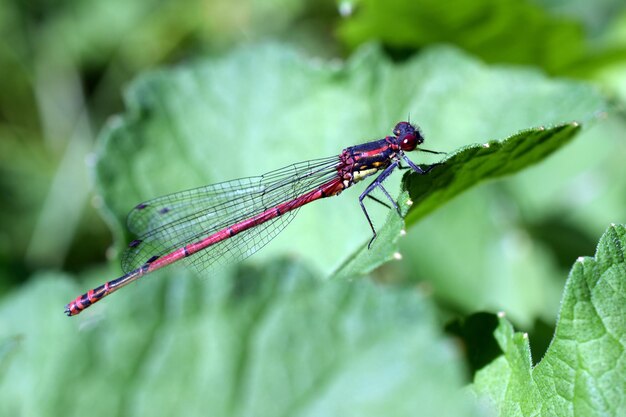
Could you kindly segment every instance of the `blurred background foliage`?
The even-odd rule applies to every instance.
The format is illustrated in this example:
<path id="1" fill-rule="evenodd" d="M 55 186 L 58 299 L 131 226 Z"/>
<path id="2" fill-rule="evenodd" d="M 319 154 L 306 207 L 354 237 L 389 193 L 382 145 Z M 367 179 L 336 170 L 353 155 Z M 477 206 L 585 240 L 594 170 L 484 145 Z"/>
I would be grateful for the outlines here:
<path id="1" fill-rule="evenodd" d="M 334 2 L 295 0 L 249 1 L 191 0 L 182 7 L 175 1 L 137 0 L 132 2 L 102 1 L 41 1 L 25 3 L 5 0 L 0 3 L 0 66 L 2 70 L 0 104 L 1 235 L 0 240 L 2 287 L 5 291 L 41 268 L 62 268 L 76 272 L 101 260 L 112 238 L 93 206 L 91 188 L 93 184 L 92 162 L 95 137 L 110 116 L 123 111 L 122 96 L 124 88 L 136 74 L 148 69 L 187 61 L 199 56 L 227 51 L 237 44 L 273 38 L 293 44 L 314 56 L 341 58 L 366 41 L 379 41 L 395 59 L 403 59 L 432 44 L 451 43 L 490 63 L 533 65 L 550 74 L 584 79 L 602 88 L 608 97 L 622 104 L 626 97 L 626 83 L 623 76 L 626 63 L 626 13 L 620 0 L 605 0 L 597 2 L 540 0 L 534 1 L 479 0 L 475 2 L 401 1 L 383 2 L 364 0 Z M 592 231 L 584 220 L 565 231 L 579 239 L 563 239 L 559 247 L 573 246 L 584 241 L 588 253 L 606 220 L 599 217 Z M 541 226 L 550 224 L 556 213 L 546 213 L 546 217 L 525 226 L 548 242 L 561 238 L 564 233 L 550 233 Z M 623 146 L 612 142 L 607 148 Z"/>
<path id="2" fill-rule="evenodd" d="M 514 177 L 483 185 L 457 198 L 429 218 L 413 226 L 403 247 L 405 261 L 378 269 L 377 280 L 419 284 L 423 291 L 432 293 L 444 322 L 481 310 L 506 309 L 521 287 L 516 284 L 532 275 L 549 284 L 546 306 L 514 306 L 513 322 L 530 332 L 535 361 L 540 358 L 552 335 L 562 285 L 575 258 L 593 254 L 597 239 L 610 222 L 625 222 L 626 184 L 623 167 L 626 144 L 624 104 L 626 100 L 626 6 L 622 0 L 480 0 L 476 1 L 398 0 L 315 1 L 311 0 L 191 0 L 184 2 L 169 0 L 41 0 L 28 2 L 1 0 L 0 9 L 0 295 L 8 298 L 43 271 L 63 271 L 85 276 L 115 257 L 112 231 L 119 225 L 103 222 L 103 197 L 94 191 L 97 139 L 110 117 L 125 111 L 124 92 L 131 80 L 147 71 L 222 55 L 243 45 L 272 40 L 328 62 L 346 59 L 366 43 L 377 42 L 390 60 L 401 64 L 440 44 L 452 45 L 486 67 L 524 69 L 554 79 L 571 79 L 597 90 L 612 104 L 610 111 L 597 117 L 578 139 L 547 162 Z M 468 136 L 468 123 L 448 127 L 455 137 L 426 136 L 431 148 L 449 151 L 464 143 L 501 138 L 527 126 L 502 126 Z M 380 134 L 361 132 L 355 137 L 344 136 L 344 147 Z M 452 261 L 441 262 L 437 255 L 444 252 Z M 467 279 L 461 292 L 454 280 Z M 136 201 L 114 201 L 131 208 Z M 410 114 L 420 124 L 424 115 Z M 302 154 L 299 160 L 321 156 Z M 129 162 L 134 155 L 118 155 Z M 0 366 L 6 350 L 0 349 Z M 226 136 L 233 126 L 224 126 Z"/>

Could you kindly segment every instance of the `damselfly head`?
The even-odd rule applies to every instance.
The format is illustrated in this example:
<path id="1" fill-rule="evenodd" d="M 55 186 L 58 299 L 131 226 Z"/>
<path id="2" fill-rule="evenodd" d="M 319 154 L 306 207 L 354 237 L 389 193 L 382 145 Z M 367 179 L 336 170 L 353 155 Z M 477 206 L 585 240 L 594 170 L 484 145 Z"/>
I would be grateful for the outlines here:
<path id="1" fill-rule="evenodd" d="M 423 143 L 424 139 L 419 129 L 407 122 L 399 122 L 395 127 L 393 131 L 394 135 L 397 136 L 398 144 L 403 151 L 410 151 L 414 150 L 417 146 Z"/>

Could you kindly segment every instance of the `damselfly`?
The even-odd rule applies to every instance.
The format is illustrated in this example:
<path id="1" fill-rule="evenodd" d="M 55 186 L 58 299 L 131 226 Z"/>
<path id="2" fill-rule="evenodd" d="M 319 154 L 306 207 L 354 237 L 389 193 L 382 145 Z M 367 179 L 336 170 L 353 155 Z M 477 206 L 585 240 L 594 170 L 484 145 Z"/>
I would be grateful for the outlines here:
<path id="1" fill-rule="evenodd" d="M 185 258 L 200 269 L 240 261 L 253 254 L 277 235 L 293 218 L 300 207 L 318 199 L 337 195 L 350 186 L 378 172 L 382 171 L 359 197 L 359 202 L 373 233 L 368 248 L 376 237 L 376 232 L 363 201 L 368 197 L 400 213 L 399 206 L 383 186 L 383 181 L 396 169 L 411 169 L 419 174 L 425 174 L 437 164 L 423 169 L 409 159 L 404 152 L 418 150 L 433 153 L 437 152 L 417 148 L 424 140 L 420 130 L 408 122 L 400 122 L 393 128 L 393 134 L 382 139 L 346 148 L 337 156 L 297 163 L 261 176 L 239 179 L 166 195 L 137 205 L 128 215 L 127 224 L 130 231 L 138 237 L 129 244 L 122 258 L 122 268 L 126 274 L 87 292 L 65 306 L 65 314 L 73 316 L 115 291 L 147 274 Z M 391 206 L 371 195 L 378 188 L 389 201 Z"/>

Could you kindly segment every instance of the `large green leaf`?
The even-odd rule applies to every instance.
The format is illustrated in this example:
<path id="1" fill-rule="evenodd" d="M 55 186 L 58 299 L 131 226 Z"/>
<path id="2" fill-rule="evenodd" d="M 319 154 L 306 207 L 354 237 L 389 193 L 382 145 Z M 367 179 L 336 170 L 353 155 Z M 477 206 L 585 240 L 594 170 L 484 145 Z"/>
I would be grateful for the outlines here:
<path id="1" fill-rule="evenodd" d="M 266 267 L 247 267 L 234 274 L 218 274 L 205 281 L 178 269 L 152 276 L 149 281 L 130 287 L 71 319 L 63 316 L 60 301 L 75 295 L 80 289 L 59 275 L 42 276 L 0 304 L 0 414 L 10 416 L 83 416 L 88 409 L 90 416 L 145 415 L 156 416 L 274 416 L 278 415 L 325 416 L 333 415 L 352 416 L 448 416 L 475 415 L 462 390 L 464 369 L 452 343 L 443 339 L 436 327 L 432 306 L 416 292 L 376 285 L 365 281 L 328 283 L 316 279 L 299 263 L 276 261 Z"/>
<path id="2" fill-rule="evenodd" d="M 473 387 L 475 392 L 495 406 L 501 416 L 602 416 L 618 416 L 626 414 L 626 228 L 622 225 L 610 226 L 600 241 L 594 258 L 580 257 L 572 269 L 565 289 L 555 335 L 546 354 L 536 366 L 532 367 L 531 356 L 527 335 L 513 332 L 511 324 L 502 317 L 495 335 L 504 354 L 477 374 Z"/>
<path id="3" fill-rule="evenodd" d="M 403 64 L 393 64 L 376 48 L 367 48 L 343 65 L 314 62 L 276 45 L 259 45 L 240 49 L 220 59 L 209 59 L 172 70 L 164 70 L 145 75 L 132 86 L 127 95 L 127 113 L 115 119 L 103 134 L 97 163 L 97 181 L 115 233 L 121 237 L 124 214 L 140 201 L 163 194 L 213 182 L 262 173 L 300 160 L 338 154 L 343 147 L 385 136 L 393 124 L 409 115 L 422 126 L 429 148 L 451 149 L 488 138 L 502 138 L 529 126 L 552 125 L 573 120 L 588 121 L 604 106 L 602 99 L 593 89 L 577 83 L 552 81 L 532 71 L 488 68 L 453 49 L 437 48 Z M 305 207 L 294 224 L 259 256 L 295 251 L 328 273 L 371 236 L 356 200 L 357 190 L 348 190 L 339 197 L 316 203 L 316 209 Z M 329 250 L 329 239 L 338 239 L 333 250 Z M 388 189 L 393 192 L 395 186 L 392 178 Z"/>

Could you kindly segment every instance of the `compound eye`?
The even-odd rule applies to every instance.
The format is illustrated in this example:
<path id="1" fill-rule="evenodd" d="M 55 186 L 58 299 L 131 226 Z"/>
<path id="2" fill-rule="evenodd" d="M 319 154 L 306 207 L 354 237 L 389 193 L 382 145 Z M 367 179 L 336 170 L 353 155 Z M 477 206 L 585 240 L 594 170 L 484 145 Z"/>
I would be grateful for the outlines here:
<path id="1" fill-rule="evenodd" d="M 418 143 L 417 137 L 414 133 L 410 133 L 405 135 L 402 139 L 400 143 L 400 148 L 404 151 L 411 151 L 415 149 Z"/>

